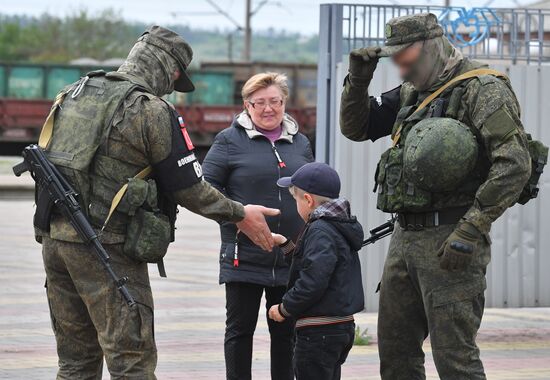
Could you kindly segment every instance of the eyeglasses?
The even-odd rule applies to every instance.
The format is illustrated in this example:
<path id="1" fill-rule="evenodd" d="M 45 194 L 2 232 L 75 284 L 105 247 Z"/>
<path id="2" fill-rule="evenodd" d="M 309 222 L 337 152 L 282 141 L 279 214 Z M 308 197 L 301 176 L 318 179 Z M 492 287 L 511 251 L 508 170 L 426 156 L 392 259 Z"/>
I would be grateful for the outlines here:
<path id="1" fill-rule="evenodd" d="M 255 102 L 251 101 L 248 101 L 249 105 L 250 103 L 254 109 L 259 110 L 263 110 L 269 105 L 271 109 L 276 110 L 280 109 L 281 108 L 283 104 L 283 100 L 281 99 L 272 99 L 268 101 L 262 100 L 260 100 Z"/>

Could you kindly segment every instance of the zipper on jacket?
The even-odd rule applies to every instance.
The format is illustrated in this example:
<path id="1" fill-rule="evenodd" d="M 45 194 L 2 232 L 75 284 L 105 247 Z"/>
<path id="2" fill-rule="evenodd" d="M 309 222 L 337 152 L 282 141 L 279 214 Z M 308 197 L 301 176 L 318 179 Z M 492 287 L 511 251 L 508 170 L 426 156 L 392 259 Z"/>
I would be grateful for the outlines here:
<path id="1" fill-rule="evenodd" d="M 282 178 L 281 177 L 281 169 L 287 166 L 282 159 L 275 145 L 275 142 L 272 142 L 272 149 L 277 159 L 278 163 L 277 169 L 278 171 L 278 179 Z M 274 260 L 272 268 L 273 286 L 275 286 L 276 280 L 276 276 L 275 272 L 278 259 L 277 255 L 274 255 Z M 282 205 L 282 199 L 281 188 L 277 186 L 278 191 L 279 209 Z M 280 214 L 276 217 L 278 218 L 277 225 L 277 233 L 280 233 L 280 228 L 281 216 Z"/>
<path id="2" fill-rule="evenodd" d="M 238 247 L 239 243 L 238 237 L 238 233 L 237 231 L 235 238 L 234 250 L 234 254 L 233 263 L 234 267 L 238 267 L 239 265 Z"/>
<path id="3" fill-rule="evenodd" d="M 284 161 L 282 159 L 274 143 L 272 141 L 272 149 L 274 153 L 277 160 L 279 169 L 282 168 L 286 167 L 286 165 Z M 279 179 L 280 177 L 280 170 L 279 172 Z"/>

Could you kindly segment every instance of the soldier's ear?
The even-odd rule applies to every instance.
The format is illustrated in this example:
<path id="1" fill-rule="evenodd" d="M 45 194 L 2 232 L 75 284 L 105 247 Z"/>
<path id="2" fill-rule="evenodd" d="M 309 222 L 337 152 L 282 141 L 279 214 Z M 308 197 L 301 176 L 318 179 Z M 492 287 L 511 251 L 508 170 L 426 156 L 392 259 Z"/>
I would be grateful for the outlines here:
<path id="1" fill-rule="evenodd" d="M 178 69 L 176 69 L 173 74 L 172 77 L 173 80 L 176 81 L 180 78 L 181 74 L 180 70 Z"/>

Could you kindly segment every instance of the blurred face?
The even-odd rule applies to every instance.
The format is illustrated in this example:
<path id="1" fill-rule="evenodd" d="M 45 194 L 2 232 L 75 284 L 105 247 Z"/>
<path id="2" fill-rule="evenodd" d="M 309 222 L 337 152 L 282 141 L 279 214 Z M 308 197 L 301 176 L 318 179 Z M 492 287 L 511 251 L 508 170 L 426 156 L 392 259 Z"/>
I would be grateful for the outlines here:
<path id="1" fill-rule="evenodd" d="M 410 77 L 415 65 L 419 58 L 422 50 L 423 42 L 416 42 L 404 50 L 403 50 L 393 55 L 392 59 L 395 64 L 398 68 L 400 77 L 404 80 L 409 80 Z"/>
<path id="2" fill-rule="evenodd" d="M 258 90 L 251 95 L 249 99 L 245 100 L 244 105 L 250 116 L 254 124 L 261 129 L 272 130 L 280 126 L 282 122 L 285 110 L 285 104 L 283 96 L 280 90 L 277 86 L 273 85 L 266 88 Z"/>
<path id="3" fill-rule="evenodd" d="M 311 213 L 315 210 L 316 206 L 314 198 L 309 194 L 293 188 L 290 192 L 296 201 L 297 209 L 298 213 L 303 220 L 307 222 Z"/>

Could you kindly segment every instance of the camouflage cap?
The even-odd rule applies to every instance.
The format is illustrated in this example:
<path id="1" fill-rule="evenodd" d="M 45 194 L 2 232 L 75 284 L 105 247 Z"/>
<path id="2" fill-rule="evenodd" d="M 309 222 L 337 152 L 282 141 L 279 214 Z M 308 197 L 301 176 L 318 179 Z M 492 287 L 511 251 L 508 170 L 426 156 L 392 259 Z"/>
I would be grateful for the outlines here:
<path id="1" fill-rule="evenodd" d="M 175 59 L 181 69 L 180 76 L 175 82 L 174 87 L 175 90 L 181 92 L 191 92 L 195 90 L 194 86 L 186 71 L 193 57 L 193 52 L 191 46 L 178 34 L 166 28 L 155 25 L 146 30 L 138 40 L 145 42 L 163 50 Z"/>
<path id="2" fill-rule="evenodd" d="M 385 46 L 383 46 L 379 56 L 391 56 L 400 51 L 408 47 L 417 41 L 432 39 L 443 35 L 443 28 L 438 24 L 437 17 L 431 13 L 420 13 L 393 18 L 388 21 L 385 27 Z"/>

